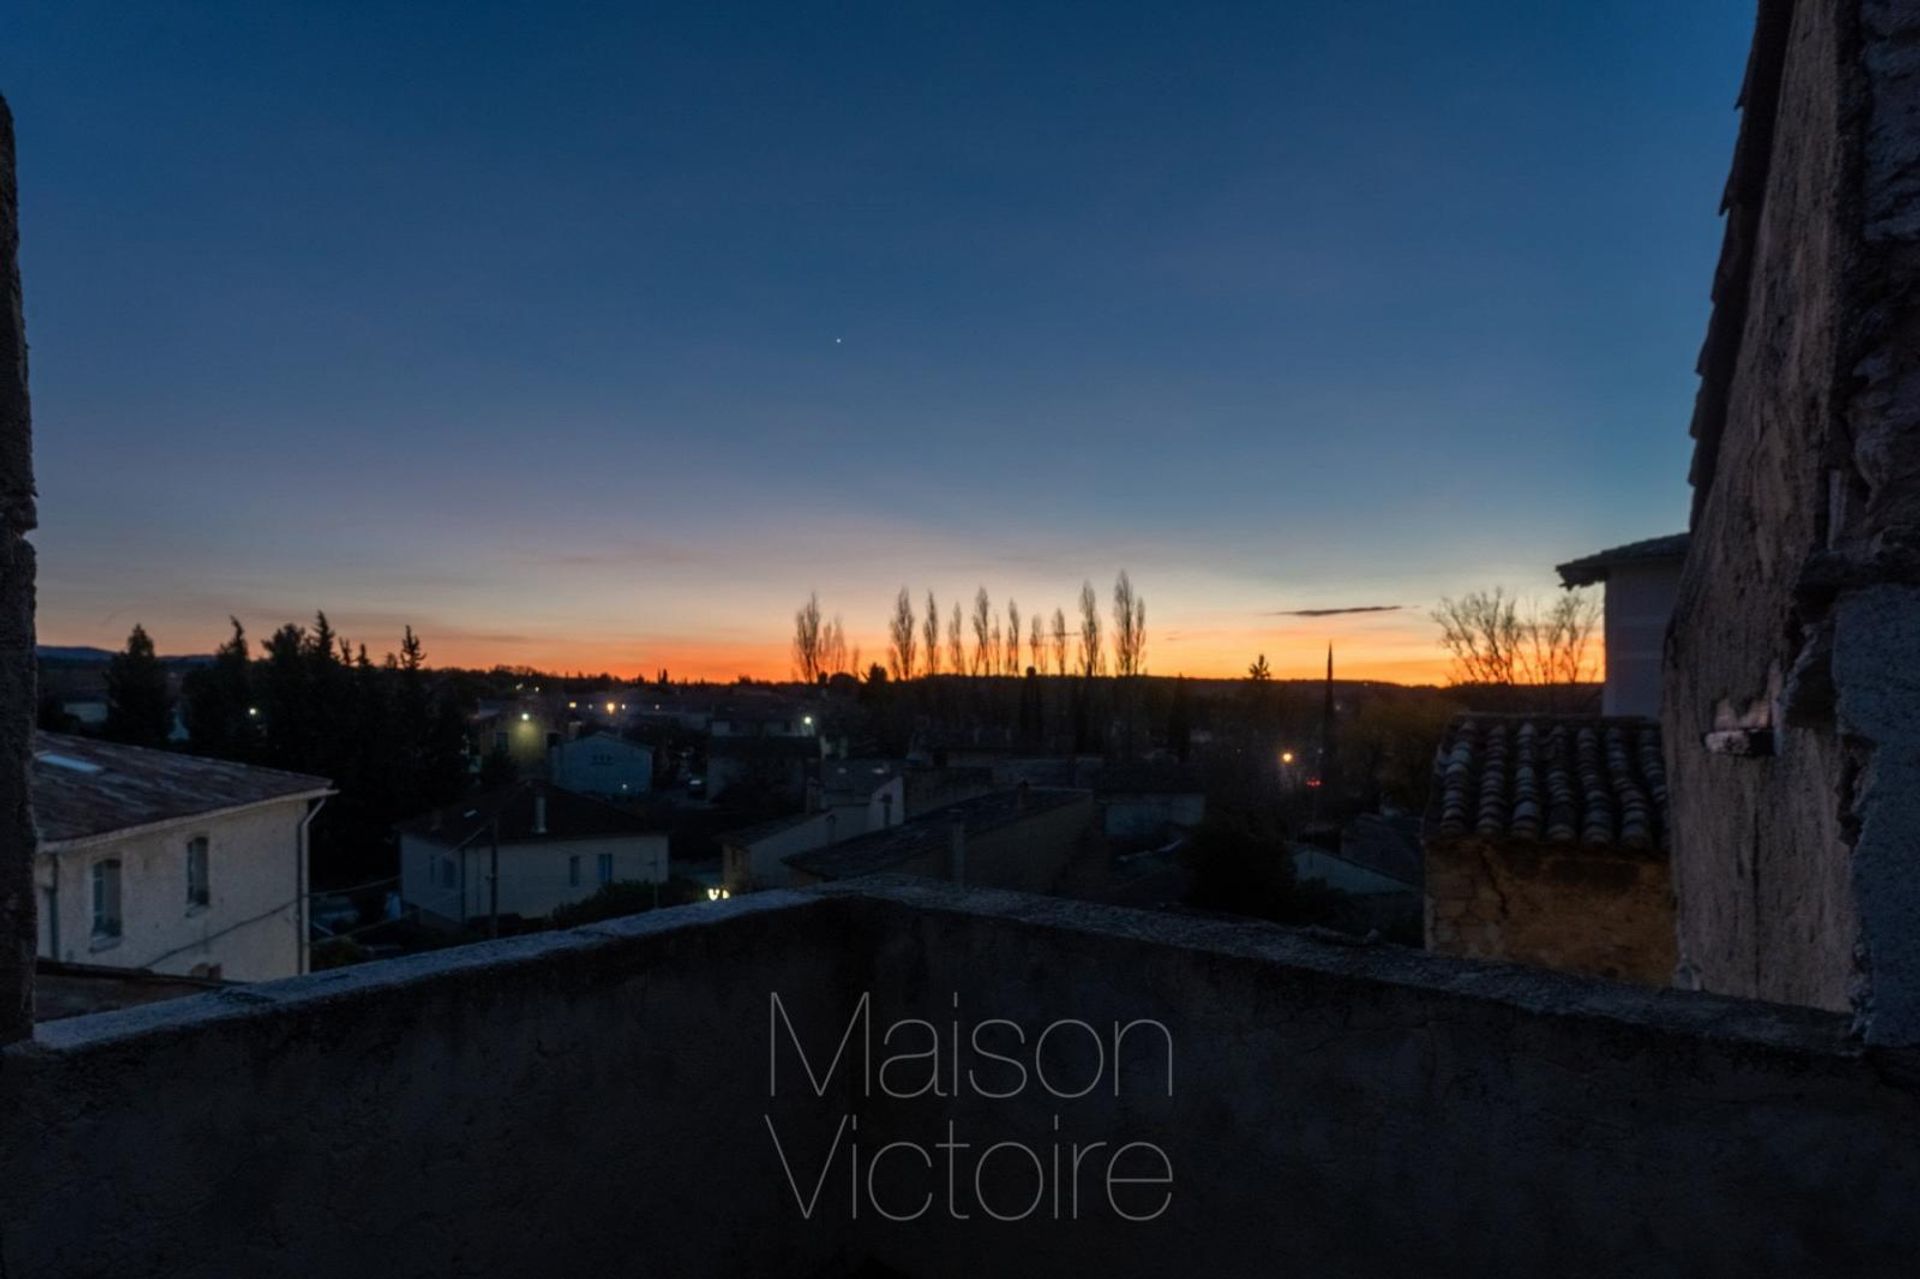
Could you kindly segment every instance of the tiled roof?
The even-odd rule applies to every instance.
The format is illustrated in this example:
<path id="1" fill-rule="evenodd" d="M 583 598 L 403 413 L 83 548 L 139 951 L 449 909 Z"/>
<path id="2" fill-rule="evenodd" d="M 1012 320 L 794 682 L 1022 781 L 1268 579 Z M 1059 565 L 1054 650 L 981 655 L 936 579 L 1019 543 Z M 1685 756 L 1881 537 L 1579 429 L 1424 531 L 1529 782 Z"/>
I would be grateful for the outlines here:
<path id="1" fill-rule="evenodd" d="M 791 866 L 824 879 L 837 880 L 883 871 L 930 853 L 948 850 L 955 825 L 963 825 L 966 836 L 974 836 L 1089 797 L 1087 791 L 1029 788 L 1023 793 L 1016 789 L 998 791 L 936 809 L 900 825 L 862 835 L 827 847 L 792 855 L 782 860 Z"/>
<path id="2" fill-rule="evenodd" d="M 273 800 L 327 794 L 332 784 L 324 778 L 44 731 L 36 736 L 32 780 L 36 821 L 42 841 L 59 842 L 83 839 Z"/>
<path id="3" fill-rule="evenodd" d="M 1622 565 L 1684 558 L 1690 534 L 1682 532 L 1619 546 L 1558 565 L 1556 569 L 1566 587 L 1578 587 L 1606 580 L 1611 569 Z"/>
<path id="4" fill-rule="evenodd" d="M 451 848 L 482 831 L 497 819 L 501 843 L 554 841 L 657 832 L 658 826 L 644 817 L 590 797 L 550 785 L 546 786 L 545 832 L 535 833 L 535 799 L 538 783 L 524 782 L 498 791 L 476 795 L 402 823 L 395 829 Z"/>
<path id="5" fill-rule="evenodd" d="M 1639 717 L 1462 715 L 1451 724 L 1436 756 L 1434 784 L 1422 835 L 1429 841 L 1472 838 L 1650 851 L 1665 847 L 1667 819 L 1667 792 L 1658 724 Z"/>

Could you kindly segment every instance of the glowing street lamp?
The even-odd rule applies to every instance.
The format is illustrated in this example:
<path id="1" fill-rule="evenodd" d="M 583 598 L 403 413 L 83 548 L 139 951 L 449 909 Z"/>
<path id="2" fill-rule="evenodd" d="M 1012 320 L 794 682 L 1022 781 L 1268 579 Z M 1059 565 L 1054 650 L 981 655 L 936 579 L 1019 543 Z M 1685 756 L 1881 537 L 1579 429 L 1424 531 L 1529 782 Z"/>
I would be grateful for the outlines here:
<path id="1" fill-rule="evenodd" d="M 1283 751 L 1280 758 L 1283 765 L 1291 765 L 1295 759 L 1294 753 L 1290 751 Z"/>

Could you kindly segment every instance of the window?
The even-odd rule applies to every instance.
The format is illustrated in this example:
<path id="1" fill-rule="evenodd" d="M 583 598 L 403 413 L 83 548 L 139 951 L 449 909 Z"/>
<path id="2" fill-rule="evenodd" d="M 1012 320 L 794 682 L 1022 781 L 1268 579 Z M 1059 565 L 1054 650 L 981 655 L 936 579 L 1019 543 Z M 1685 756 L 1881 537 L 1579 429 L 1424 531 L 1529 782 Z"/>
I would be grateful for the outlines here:
<path id="1" fill-rule="evenodd" d="M 119 939 L 122 929 L 121 900 L 121 862 L 117 859 L 109 859 L 94 863 L 91 869 L 92 931 L 95 942 Z"/>
<path id="2" fill-rule="evenodd" d="M 187 904 L 189 908 L 204 907 L 210 904 L 209 869 L 208 861 L 209 843 L 207 836 L 199 836 L 188 841 L 186 853 L 186 874 Z"/>
<path id="3" fill-rule="evenodd" d="M 568 862 L 568 878 L 569 886 L 576 887 L 581 884 L 581 857 L 577 855 L 571 855 Z"/>
<path id="4" fill-rule="evenodd" d="M 609 853 L 598 854 L 597 864 L 598 883 L 602 885 L 610 884 L 613 880 L 613 855 Z"/>

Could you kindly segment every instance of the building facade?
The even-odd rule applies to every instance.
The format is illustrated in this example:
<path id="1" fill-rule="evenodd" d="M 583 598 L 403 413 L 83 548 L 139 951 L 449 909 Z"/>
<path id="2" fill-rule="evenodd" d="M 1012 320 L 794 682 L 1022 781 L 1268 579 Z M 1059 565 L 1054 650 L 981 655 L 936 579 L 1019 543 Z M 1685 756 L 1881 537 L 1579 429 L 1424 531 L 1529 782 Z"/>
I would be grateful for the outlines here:
<path id="1" fill-rule="evenodd" d="M 307 825 L 331 790 L 326 779 L 54 734 L 40 734 L 34 758 L 34 797 L 42 836 L 35 868 L 40 912 L 37 954 L 60 962 L 240 981 L 261 981 L 296 975 L 306 970 Z"/>
<path id="2" fill-rule="evenodd" d="M 586 899 L 610 883 L 664 883 L 670 874 L 668 836 L 635 816 L 596 799 L 537 783 L 523 783 L 415 818 L 400 828 L 401 901 L 429 925 L 460 927 L 502 916 L 543 918 L 557 907 Z"/>
<path id="3" fill-rule="evenodd" d="M 1480 959 L 1509 960 L 1652 986 L 1669 985 L 1675 962 L 1673 897 L 1667 845 L 1667 796 L 1658 725 L 1640 718 L 1468 716 L 1454 721 L 1439 751 L 1424 828 L 1425 938 L 1431 951 Z"/>
<path id="4" fill-rule="evenodd" d="M 1689 535 L 1681 533 L 1617 547 L 1556 567 L 1563 585 L 1571 589 L 1602 583 L 1604 592 L 1603 619 L 1605 674 L 1601 713 L 1611 716 L 1632 715 L 1657 717 L 1660 712 L 1665 638 L 1679 584 Z"/>
<path id="5" fill-rule="evenodd" d="M 556 786 L 578 793 L 614 798 L 643 796 L 651 790 L 654 764 L 651 747 L 607 733 L 595 733 L 553 746 L 549 753 L 550 777 Z"/>

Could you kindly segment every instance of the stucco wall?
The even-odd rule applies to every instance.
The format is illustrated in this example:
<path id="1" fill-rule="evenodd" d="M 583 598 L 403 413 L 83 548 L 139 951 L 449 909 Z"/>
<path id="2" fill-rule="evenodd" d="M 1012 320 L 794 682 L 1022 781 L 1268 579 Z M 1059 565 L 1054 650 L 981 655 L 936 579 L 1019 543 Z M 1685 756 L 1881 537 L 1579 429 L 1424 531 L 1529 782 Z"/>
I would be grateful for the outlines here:
<path id="1" fill-rule="evenodd" d="M 1848 1042 L 1844 1018 L 1489 966 L 1281 929 L 922 883 L 872 882 L 814 893 L 773 892 L 49 1025 L 0 1059 L 0 1262 L 11 1275 L 626 1274 L 839 1273 L 869 1256 L 908 1275 L 1089 1274 L 1466 1273 L 1903 1273 L 1920 1243 L 1920 1119 L 1913 1061 Z M 950 1219 L 944 1211 L 905 1225 L 848 1212 L 844 1149 L 812 1219 L 802 1219 L 768 1132 L 772 1120 L 807 1189 L 850 1119 L 864 1160 L 895 1139 L 1026 1142 L 1153 1140 L 1167 1152 L 1174 1177 L 1168 1211 L 1154 1222 Z M 1156 1055 L 1126 1056 L 1119 1087 L 1070 1101 L 1033 1088 L 1009 1098 L 865 1095 L 849 1062 L 816 1096 L 795 1081 L 769 1098 L 770 994 L 777 993 L 822 1070 L 865 993 L 875 1042 L 901 1018 L 966 1026 L 1003 1016 L 1035 1032 L 1057 1020 L 1162 1022 L 1174 1044 L 1170 1096 Z M 1006 1161 L 981 1183 L 1001 1206 L 1025 1195 Z M 882 1190 L 895 1204 L 915 1187 L 912 1164 L 895 1160 Z M 1055 1078 L 1087 1063 L 1066 1047 Z"/>
<path id="2" fill-rule="evenodd" d="M 1106 1085 L 1077 1101 L 1032 1089 L 1011 1100 L 872 1100 L 861 1118 L 862 1143 L 925 1139 L 951 1118 L 959 1135 L 1030 1142 L 1155 1139 L 1171 1156 L 1174 1197 L 1155 1223 L 952 1222 L 943 1211 L 906 1225 L 863 1217 L 859 1237 L 884 1262 L 916 1276 L 1004 1273 L 1273 1275 L 1398 1273 L 1607 1274 L 1902 1273 L 1920 1239 L 1920 1116 L 1913 1089 L 1844 1044 L 1844 1019 L 1475 964 L 1386 946 L 1329 945 L 1292 930 L 1134 914 L 1068 902 L 979 894 L 967 901 L 933 885 L 893 892 L 897 905 L 871 916 L 876 1027 L 903 1016 L 1083 1020 L 1098 1027 L 1155 1017 L 1171 1028 L 1175 1049 L 1173 1097 L 1166 1098 L 1148 1061 L 1129 1059 L 1118 1099 Z M 988 1184 L 1001 1204 L 1020 1203 L 1031 1179 L 1009 1160 Z"/>
<path id="3" fill-rule="evenodd" d="M 1425 929 L 1428 947 L 1436 953 L 1537 964 L 1563 971 L 1660 987 L 1671 983 L 1675 961 L 1673 899 L 1668 859 L 1663 855 L 1638 855 L 1550 845 L 1514 845 L 1490 839 L 1429 840 L 1425 855 Z"/>
<path id="4" fill-rule="evenodd" d="M 1607 715 L 1639 715 L 1658 717 L 1661 707 L 1662 666 L 1666 628 L 1671 617 L 1682 564 L 1677 559 L 1650 563 L 1625 563 L 1610 568 L 1604 590 L 1604 661 L 1603 713 Z"/>
<path id="5" fill-rule="evenodd" d="M 39 953 L 64 961 L 187 974 L 202 965 L 219 965 L 223 979 L 246 981 L 273 980 L 300 972 L 301 825 L 310 805 L 305 800 L 270 804 L 41 855 L 36 876 L 42 901 Z M 101 942 L 92 937 L 91 867 L 109 858 L 121 862 L 121 935 L 117 941 Z M 187 901 L 187 843 L 197 835 L 208 838 L 209 902 L 202 908 Z M 59 954 L 52 952 L 55 901 L 58 913 Z"/>
<path id="6" fill-rule="evenodd" d="M 499 912 L 541 918 L 560 905 L 591 897 L 601 886 L 597 867 L 600 854 L 613 856 L 613 882 L 664 882 L 670 873 L 667 835 L 632 835 L 610 838 L 502 843 L 499 849 Z M 401 840 L 402 892 L 404 901 L 446 921 L 477 920 L 491 913 L 492 847 L 484 836 L 465 849 L 455 853 L 418 836 L 406 835 Z M 453 888 L 442 887 L 433 869 L 443 859 L 451 860 L 457 868 Z M 579 857 L 580 881 L 576 886 L 570 880 L 570 858 Z"/>
<path id="7" fill-rule="evenodd" d="M 582 793 L 613 796 L 646 794 L 652 789 L 653 755 L 651 748 L 604 734 L 596 734 L 554 747 L 550 753 L 552 780 L 560 787 Z"/>
<path id="8" fill-rule="evenodd" d="M 762 1123 L 768 990 L 779 988 L 801 1018 L 852 983 L 837 933 L 764 908 L 735 914 L 722 902 L 555 934 L 462 948 L 40 1027 L 40 1043 L 10 1050 L 0 1069 L 0 1272 L 30 1276 L 555 1275 L 811 1273 L 834 1253 L 836 1237 L 792 1230 Z M 845 1108 L 824 1102 L 782 1113 L 789 1141 L 822 1145 L 820 1122 Z"/>

